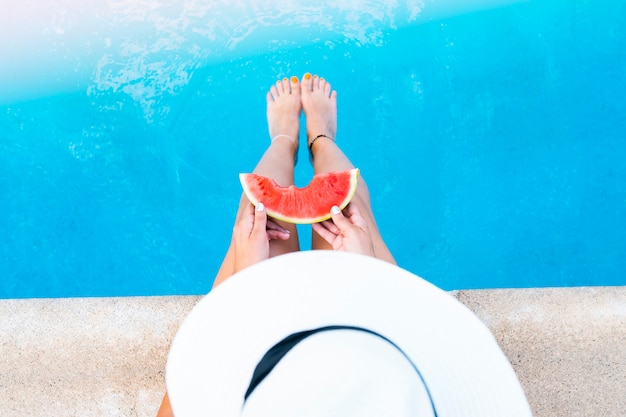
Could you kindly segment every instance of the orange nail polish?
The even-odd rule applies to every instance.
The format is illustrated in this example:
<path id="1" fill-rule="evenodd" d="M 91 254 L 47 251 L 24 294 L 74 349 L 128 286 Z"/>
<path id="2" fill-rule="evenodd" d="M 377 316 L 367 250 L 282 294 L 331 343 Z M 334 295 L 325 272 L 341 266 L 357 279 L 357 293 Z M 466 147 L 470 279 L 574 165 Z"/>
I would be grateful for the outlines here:
<path id="1" fill-rule="evenodd" d="M 283 81 L 287 81 L 288 79 L 289 78 L 285 77 L 284 76 Z"/>
<path id="2" fill-rule="evenodd" d="M 291 80 L 293 83 L 297 83 L 298 81 L 298 77 L 294 76 L 293 77 L 292 75 Z"/>
<path id="3" fill-rule="evenodd" d="M 306 73 L 304 76 L 305 79 L 309 80 L 311 78 L 311 74 L 310 73 Z"/>

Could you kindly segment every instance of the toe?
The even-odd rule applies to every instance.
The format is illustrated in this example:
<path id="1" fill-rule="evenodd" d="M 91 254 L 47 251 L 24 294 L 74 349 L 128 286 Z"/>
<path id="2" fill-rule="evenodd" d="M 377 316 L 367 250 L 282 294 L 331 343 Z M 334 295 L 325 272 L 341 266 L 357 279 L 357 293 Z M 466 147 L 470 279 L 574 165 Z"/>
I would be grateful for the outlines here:
<path id="1" fill-rule="evenodd" d="M 271 95 L 272 99 L 272 100 L 276 100 L 279 96 L 279 93 L 276 85 L 274 85 L 270 88 L 270 92 L 267 94 Z"/>
<path id="2" fill-rule="evenodd" d="M 319 89 L 319 78 L 315 73 L 312 78 L 312 89 L 315 90 Z"/>
<path id="3" fill-rule="evenodd" d="M 301 90 L 301 89 L 298 78 L 296 76 L 292 76 L 290 82 L 291 80 L 291 93 L 294 94 L 298 94 Z"/>
<path id="4" fill-rule="evenodd" d="M 276 83 L 276 89 L 278 93 L 278 95 L 282 95 L 284 93 L 284 89 L 283 82 L 282 80 L 278 80 Z"/>
<path id="5" fill-rule="evenodd" d="M 323 85 L 319 86 L 324 89 L 323 90 L 326 95 L 329 96 L 331 91 L 331 87 L 330 83 L 329 83 L 324 80 L 323 79 L 319 80 L 322 82 L 323 81 Z"/>
<path id="6" fill-rule="evenodd" d="M 301 89 L 304 91 L 311 91 L 312 89 L 312 78 L 311 74 L 307 72 L 303 76 L 301 85 Z"/>

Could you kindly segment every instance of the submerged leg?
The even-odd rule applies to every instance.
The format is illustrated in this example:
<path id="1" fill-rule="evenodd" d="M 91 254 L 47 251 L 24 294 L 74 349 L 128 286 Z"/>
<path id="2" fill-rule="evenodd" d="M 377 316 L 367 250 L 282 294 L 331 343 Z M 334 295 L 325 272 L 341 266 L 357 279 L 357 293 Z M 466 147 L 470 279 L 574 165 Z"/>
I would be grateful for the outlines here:
<path id="1" fill-rule="evenodd" d="M 306 118 L 306 129 L 308 141 L 313 155 L 314 174 L 352 169 L 354 166 L 338 146 L 335 141 L 337 129 L 337 93 L 331 89 L 331 85 L 324 79 L 307 73 L 302 79 L 302 103 Z M 374 246 L 375 257 L 395 264 L 395 260 L 384 242 L 377 226 L 371 206 L 369 191 L 363 177 L 359 177 L 357 189 L 352 201 L 357 206 L 367 222 Z M 314 231 L 312 235 L 312 249 L 331 249 L 330 245 Z"/>
<path id="2" fill-rule="evenodd" d="M 296 76 L 290 80 L 285 78 L 276 82 L 267 94 L 267 117 L 271 143 L 261 158 L 253 172 L 273 179 L 281 186 L 294 185 L 294 160 L 298 148 L 299 118 L 302 107 L 301 102 L 301 90 L 300 83 Z M 283 227 L 289 231 L 291 235 L 288 240 L 270 240 L 270 257 L 299 250 L 299 242 L 295 225 L 276 221 Z M 213 285 L 214 287 L 224 281 L 234 273 L 234 255 L 231 243 Z M 244 193 L 241 198 L 236 220 L 240 218 L 243 208 L 250 204 Z"/>
<path id="3" fill-rule="evenodd" d="M 254 170 L 256 174 L 272 178 L 279 184 L 283 186 L 288 186 L 294 184 L 294 160 L 298 146 L 299 124 L 299 116 L 302 108 L 300 83 L 295 76 L 290 80 L 286 79 L 280 80 L 272 86 L 267 94 L 267 117 L 271 143 Z M 270 240 L 270 257 L 299 250 L 299 243 L 295 225 L 282 222 L 276 222 L 290 231 L 290 238 L 286 240 Z M 235 272 L 235 263 L 233 246 L 231 242 L 222 264 L 214 281 L 213 288 L 223 282 Z M 168 395 L 166 393 L 156 417 L 172 417 L 173 415 Z M 249 203 L 247 197 L 243 193 L 235 222 L 238 220 Z"/>

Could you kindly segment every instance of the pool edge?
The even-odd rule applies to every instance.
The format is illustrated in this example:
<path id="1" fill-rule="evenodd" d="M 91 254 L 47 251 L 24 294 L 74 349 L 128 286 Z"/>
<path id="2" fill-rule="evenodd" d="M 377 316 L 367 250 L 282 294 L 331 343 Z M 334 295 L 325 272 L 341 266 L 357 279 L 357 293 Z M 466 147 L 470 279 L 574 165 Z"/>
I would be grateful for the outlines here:
<path id="1" fill-rule="evenodd" d="M 164 367 L 169 346 L 178 326 L 200 297 L 196 296 L 36 299 L 0 300 L 0 387 L 0 406 L 8 415 L 105 416 L 121 415 L 155 416 L 164 388 Z M 536 417 L 561 416 L 626 416 L 626 287 L 577 287 L 573 288 L 502 289 L 454 291 L 450 293 L 476 313 L 491 330 L 519 376 Z"/>

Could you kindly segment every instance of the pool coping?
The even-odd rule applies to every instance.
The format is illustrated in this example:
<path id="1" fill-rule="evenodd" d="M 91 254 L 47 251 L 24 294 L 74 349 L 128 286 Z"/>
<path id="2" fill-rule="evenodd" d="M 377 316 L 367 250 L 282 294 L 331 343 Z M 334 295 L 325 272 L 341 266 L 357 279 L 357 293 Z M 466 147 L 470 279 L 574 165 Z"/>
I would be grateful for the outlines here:
<path id="1" fill-rule="evenodd" d="M 164 390 L 164 366 L 171 341 L 180 323 L 201 297 L 195 296 L 164 297 L 75 298 L 59 299 L 22 299 L 0 300 L 0 407 L 6 415 L 33 416 L 155 416 Z M 468 307 L 490 328 L 519 376 L 536 417 L 569 416 L 626 416 L 626 287 L 576 287 L 564 288 L 503 289 L 456 291 L 450 293 Z"/>

